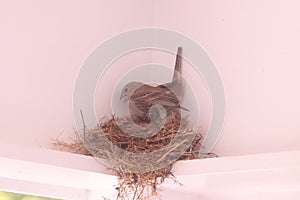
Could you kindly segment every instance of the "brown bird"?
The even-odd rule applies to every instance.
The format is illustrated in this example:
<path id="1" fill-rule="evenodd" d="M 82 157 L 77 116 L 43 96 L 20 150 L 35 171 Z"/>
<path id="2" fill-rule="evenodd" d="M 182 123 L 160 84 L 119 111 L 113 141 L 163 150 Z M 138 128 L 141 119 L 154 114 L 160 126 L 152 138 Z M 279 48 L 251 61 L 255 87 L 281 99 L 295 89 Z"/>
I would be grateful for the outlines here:
<path id="1" fill-rule="evenodd" d="M 130 115 L 132 119 L 135 123 L 139 123 L 144 122 L 149 123 L 153 117 L 157 119 L 163 118 L 167 115 L 172 111 L 180 112 L 180 109 L 188 110 L 180 105 L 181 102 L 184 95 L 184 82 L 181 76 L 182 66 L 182 48 L 178 47 L 175 64 L 173 77 L 172 81 L 158 86 L 153 86 L 139 82 L 130 82 L 122 89 L 120 99 L 124 103 L 129 101 L 129 109 Z M 162 113 L 161 105 L 165 110 Z"/>

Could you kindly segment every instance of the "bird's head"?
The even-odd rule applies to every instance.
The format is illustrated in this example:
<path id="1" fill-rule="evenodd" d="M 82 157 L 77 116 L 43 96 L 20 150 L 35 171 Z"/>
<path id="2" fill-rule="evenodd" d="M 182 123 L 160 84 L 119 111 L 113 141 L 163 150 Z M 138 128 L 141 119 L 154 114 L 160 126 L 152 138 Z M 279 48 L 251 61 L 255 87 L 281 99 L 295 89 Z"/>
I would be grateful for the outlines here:
<path id="1" fill-rule="evenodd" d="M 136 89 L 143 85 L 143 83 L 139 82 L 130 82 L 126 84 L 123 88 L 121 92 L 120 99 L 123 103 L 127 102 Z"/>

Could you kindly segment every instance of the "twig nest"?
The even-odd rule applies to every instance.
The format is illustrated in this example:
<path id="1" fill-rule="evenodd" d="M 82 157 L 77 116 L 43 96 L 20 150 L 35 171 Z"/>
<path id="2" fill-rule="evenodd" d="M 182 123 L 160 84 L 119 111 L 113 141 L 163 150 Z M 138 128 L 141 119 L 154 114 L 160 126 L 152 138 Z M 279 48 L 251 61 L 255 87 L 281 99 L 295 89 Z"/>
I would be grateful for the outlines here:
<path id="1" fill-rule="evenodd" d="M 202 135 L 196 132 L 192 124 L 185 118 L 181 119 L 181 117 L 175 113 L 171 113 L 167 118 L 165 122 L 156 134 L 152 134 L 155 124 L 133 124 L 131 120 L 127 117 L 117 118 L 113 116 L 109 119 L 102 120 L 98 128 L 87 131 L 81 136 L 81 140 L 77 140 L 72 145 L 61 141 L 55 141 L 61 147 L 65 147 L 73 152 L 77 151 L 82 154 L 91 155 L 102 161 L 115 170 L 119 176 L 119 184 L 117 188 L 118 194 L 117 199 L 130 199 L 135 200 L 142 199 L 146 196 L 151 196 L 156 194 L 157 185 L 161 184 L 166 178 L 172 176 L 171 169 L 172 164 L 178 160 L 184 160 L 199 158 L 199 150 L 201 146 Z M 150 137 L 136 137 L 133 135 L 153 135 Z M 145 191 L 147 187 L 151 188 L 151 193 Z"/>
<path id="2" fill-rule="evenodd" d="M 158 130 L 157 134 L 153 134 L 152 132 L 157 130 L 157 124 L 134 124 L 128 117 L 118 118 L 112 117 L 112 118 L 101 122 L 98 128 L 84 134 L 82 140 L 85 146 L 94 157 L 109 164 L 109 167 L 113 168 L 119 171 L 138 173 L 144 173 L 163 168 L 171 164 L 180 158 L 191 146 L 195 137 L 196 133 L 192 125 L 188 122 L 186 118 L 182 119 L 177 114 L 172 114 L 167 117 L 165 124 Z M 154 135 L 150 137 L 136 137 L 132 135 Z"/>

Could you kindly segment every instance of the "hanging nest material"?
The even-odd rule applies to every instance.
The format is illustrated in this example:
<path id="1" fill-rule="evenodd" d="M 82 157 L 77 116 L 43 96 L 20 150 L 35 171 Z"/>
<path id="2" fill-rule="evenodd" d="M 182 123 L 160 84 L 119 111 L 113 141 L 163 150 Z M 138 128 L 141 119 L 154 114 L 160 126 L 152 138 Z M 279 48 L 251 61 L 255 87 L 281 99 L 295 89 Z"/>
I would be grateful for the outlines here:
<path id="1" fill-rule="evenodd" d="M 214 153 L 204 156 L 200 156 L 199 151 L 201 147 L 202 135 L 195 132 L 194 128 L 186 118 L 182 119 L 175 114 L 170 114 L 167 118 L 166 122 L 156 135 L 151 133 L 154 129 L 144 124 L 139 124 L 138 130 L 127 117 L 119 118 L 112 116 L 111 118 L 102 120 L 98 128 L 94 130 L 86 131 L 82 139 L 77 138 L 73 143 L 69 143 L 59 140 L 55 140 L 55 145 L 61 150 L 66 150 L 75 153 L 87 155 L 91 155 L 99 159 L 108 160 L 119 176 L 119 184 L 116 188 L 118 193 L 117 198 L 121 200 L 126 199 L 138 200 L 157 195 L 157 186 L 164 182 L 165 178 L 173 178 L 174 182 L 176 180 L 171 171 L 173 163 L 179 160 L 184 160 L 197 159 L 207 157 L 215 157 Z M 146 133 L 153 136 L 145 138 L 132 136 L 127 132 L 133 132 L 138 135 Z M 144 156 L 151 154 L 148 160 Z M 143 162 L 139 160 L 142 154 Z"/>

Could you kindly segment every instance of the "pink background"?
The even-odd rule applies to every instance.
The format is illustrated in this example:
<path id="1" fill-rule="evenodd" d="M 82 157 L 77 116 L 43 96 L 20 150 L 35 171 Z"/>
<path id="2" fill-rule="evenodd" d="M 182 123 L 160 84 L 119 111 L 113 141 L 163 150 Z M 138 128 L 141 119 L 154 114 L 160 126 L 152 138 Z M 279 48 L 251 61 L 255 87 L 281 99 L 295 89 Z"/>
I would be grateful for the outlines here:
<path id="1" fill-rule="evenodd" d="M 51 138 L 58 137 L 68 138 L 73 134 L 72 101 L 73 85 L 82 63 L 97 45 L 116 34 L 136 27 L 154 26 L 176 30 L 192 38 L 205 49 L 219 70 L 225 88 L 227 108 L 224 129 L 214 151 L 220 155 L 236 155 L 299 149 L 300 139 L 300 127 L 298 123 L 300 116 L 299 70 L 300 34 L 300 3 L 295 0 L 258 0 L 252 1 L 248 0 L 208 1 L 199 0 L 181 1 L 177 0 L 151 1 L 142 0 L 84 1 L 57 1 L 41 1 L 35 0 L 21 1 L 13 0 L 0 3 L 0 67 L 0 89 L 1 93 L 0 106 L 1 113 L 0 124 L 1 141 L 5 142 L 35 146 L 50 147 Z M 149 61 L 149 57 L 145 56 L 138 59 Z"/>

